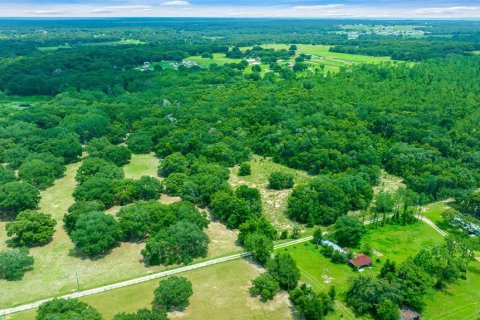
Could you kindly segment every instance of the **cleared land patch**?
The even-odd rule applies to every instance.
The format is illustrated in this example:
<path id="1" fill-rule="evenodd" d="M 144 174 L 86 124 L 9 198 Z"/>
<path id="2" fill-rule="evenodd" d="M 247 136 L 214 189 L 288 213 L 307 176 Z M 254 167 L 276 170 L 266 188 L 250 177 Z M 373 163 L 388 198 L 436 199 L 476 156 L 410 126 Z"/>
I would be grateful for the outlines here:
<path id="1" fill-rule="evenodd" d="M 237 187 L 243 184 L 253 187 L 258 188 L 261 194 L 264 212 L 266 216 L 275 227 L 280 230 L 283 229 L 291 228 L 293 224 L 285 215 L 288 197 L 293 189 L 281 190 L 274 190 L 268 189 L 268 179 L 271 173 L 276 171 L 280 171 L 293 174 L 296 185 L 306 183 L 315 177 L 309 176 L 306 172 L 289 168 L 273 162 L 271 158 L 265 158 L 255 155 L 249 162 L 251 166 L 251 175 L 247 176 L 238 176 L 239 166 L 232 168 L 229 182 L 233 187 Z"/>

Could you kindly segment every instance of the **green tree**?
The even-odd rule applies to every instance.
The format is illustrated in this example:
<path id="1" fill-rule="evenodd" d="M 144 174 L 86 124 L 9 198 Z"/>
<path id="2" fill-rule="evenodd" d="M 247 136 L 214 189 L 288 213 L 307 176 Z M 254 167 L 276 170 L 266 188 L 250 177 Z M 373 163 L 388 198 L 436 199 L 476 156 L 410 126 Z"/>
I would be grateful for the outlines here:
<path id="1" fill-rule="evenodd" d="M 105 211 L 105 205 L 98 201 L 80 201 L 76 202 L 69 207 L 67 214 L 65 214 L 63 219 L 65 228 L 68 234 L 75 229 L 76 222 L 81 215 L 94 211 Z"/>
<path id="2" fill-rule="evenodd" d="M 254 259 L 258 261 L 260 264 L 265 265 L 270 258 L 270 257 L 273 252 L 273 241 L 265 235 L 260 233 L 248 234 L 245 240 L 245 251 L 251 252 Z"/>
<path id="3" fill-rule="evenodd" d="M 144 309 L 140 309 L 135 313 L 125 314 L 127 313 L 121 313 L 114 316 L 113 320 L 168 320 L 167 313 L 163 310 L 159 309 L 151 310 Z"/>
<path id="4" fill-rule="evenodd" d="M 164 309 L 168 311 L 179 310 L 184 310 L 188 306 L 190 297 L 193 293 L 192 285 L 190 281 L 183 277 L 173 276 L 165 280 L 160 281 L 159 287 L 155 290 L 154 295 L 153 305 L 155 309 Z"/>
<path id="5" fill-rule="evenodd" d="M 18 215 L 15 221 L 6 223 L 6 231 L 8 236 L 15 236 L 11 239 L 12 245 L 21 247 L 26 246 L 30 247 L 45 244 L 51 240 L 55 230 L 56 221 L 46 214 L 31 210 L 25 210 Z"/>
<path id="6" fill-rule="evenodd" d="M 206 256 L 208 251 L 209 237 L 197 225 L 184 221 L 180 221 L 169 227 L 160 231 L 155 235 L 147 239 L 146 246 L 141 253 L 151 266 L 161 264 L 168 265 L 178 263 L 190 263 L 194 258 Z"/>
<path id="7" fill-rule="evenodd" d="M 0 279 L 4 279 L 9 281 L 16 280 L 21 280 L 24 274 L 28 271 L 32 269 L 34 262 L 34 257 L 29 256 L 27 248 L 22 248 L 18 249 L 14 249 L 9 251 L 0 251 Z"/>
<path id="8" fill-rule="evenodd" d="M 136 186 L 138 195 L 140 199 L 144 200 L 159 199 L 160 195 L 163 190 L 163 186 L 161 182 L 156 178 L 147 176 L 143 176 L 138 180 L 136 182 Z"/>
<path id="9" fill-rule="evenodd" d="M 398 305 L 388 299 L 381 301 L 377 308 L 377 318 L 380 320 L 399 320 L 400 318 L 400 314 Z"/>
<path id="10" fill-rule="evenodd" d="M 241 185 L 235 190 L 235 194 L 237 198 L 244 199 L 247 203 L 250 209 L 251 213 L 257 216 L 260 216 L 262 212 L 262 204 L 261 197 L 260 193 L 258 189 L 249 187 L 245 185 Z"/>
<path id="11" fill-rule="evenodd" d="M 153 143 L 151 135 L 147 132 L 140 132 L 136 133 L 133 133 L 129 136 L 127 141 L 126 142 L 127 145 L 130 150 L 135 154 L 146 154 L 150 152 L 153 148 Z"/>
<path id="12" fill-rule="evenodd" d="M 317 228 L 314 230 L 313 237 L 313 243 L 317 244 L 315 245 L 320 245 L 322 243 L 323 237 L 323 232 L 322 228 Z"/>
<path id="13" fill-rule="evenodd" d="M 242 163 L 239 168 L 238 175 L 241 176 L 247 176 L 251 174 L 251 167 L 249 163 Z"/>
<path id="14" fill-rule="evenodd" d="M 42 304 L 38 309 L 37 314 L 35 320 L 49 320 L 53 319 L 64 320 L 68 320 L 72 319 L 79 320 L 101 320 L 103 319 L 99 312 L 95 309 L 89 305 L 77 299 L 53 299 Z"/>
<path id="15" fill-rule="evenodd" d="M 345 293 L 345 300 L 350 307 L 354 310 L 357 315 L 362 315 L 370 312 L 374 314 L 377 312 L 377 308 L 381 302 L 387 299 L 397 305 L 401 302 L 402 297 L 402 293 L 398 285 L 394 283 L 390 283 L 383 279 L 376 279 L 370 276 L 360 275 L 359 276 L 350 278 L 348 282 L 348 287 Z"/>
<path id="16" fill-rule="evenodd" d="M 124 174 L 123 170 L 112 163 L 100 158 L 86 158 L 83 162 L 79 169 L 78 169 L 75 177 L 76 181 L 82 184 L 89 179 L 93 178 L 93 177 L 97 178 L 120 179 L 124 179 Z"/>
<path id="17" fill-rule="evenodd" d="M 186 174 L 182 173 L 173 173 L 163 180 L 163 183 L 165 187 L 165 192 L 169 195 L 174 196 L 178 196 L 182 190 L 184 184 L 188 177 Z"/>
<path id="18" fill-rule="evenodd" d="M 353 247 L 358 245 L 362 237 L 366 233 L 365 227 L 361 221 L 358 218 L 344 215 L 346 216 L 339 217 L 335 224 L 335 231 L 334 236 L 335 238 L 341 246 L 351 246 Z"/>
<path id="19" fill-rule="evenodd" d="M 16 177 L 14 172 L 5 168 L 2 166 L 0 166 L 0 185 L 7 184 L 5 183 L 16 181 Z"/>
<path id="20" fill-rule="evenodd" d="M 399 284 L 403 295 L 403 303 L 404 303 L 417 310 L 422 310 L 425 304 L 423 300 L 423 297 L 427 292 L 429 288 L 433 287 L 434 283 L 434 278 L 421 267 L 415 264 L 413 260 L 410 258 L 398 266 L 398 270 L 396 272 L 397 277 L 396 280 Z"/>
<path id="21" fill-rule="evenodd" d="M 173 173 L 187 173 L 188 165 L 186 157 L 180 153 L 176 152 L 178 153 L 173 153 L 169 155 L 162 160 L 160 165 L 158 169 L 158 175 L 162 177 L 167 177 Z"/>
<path id="22" fill-rule="evenodd" d="M 40 189 L 44 189 L 52 185 L 55 180 L 55 174 L 53 170 L 53 166 L 44 162 L 41 160 L 34 159 L 26 161 L 22 164 L 18 170 L 18 174 L 19 178 L 35 186 Z"/>
<path id="23" fill-rule="evenodd" d="M 281 253 L 277 255 L 267 263 L 267 269 L 270 273 L 278 282 L 281 288 L 286 290 L 290 290 L 296 287 L 298 281 L 301 275 L 300 271 L 297 266 L 295 261 L 292 256 L 286 253 Z"/>
<path id="24" fill-rule="evenodd" d="M 270 174 L 269 179 L 269 183 L 268 187 L 271 189 L 278 190 L 288 189 L 293 187 L 294 183 L 294 178 L 292 174 L 287 173 L 279 171 L 275 171 Z"/>
<path id="25" fill-rule="evenodd" d="M 111 216 L 102 212 L 94 211 L 81 215 L 76 222 L 75 229 L 71 232 L 70 236 L 78 251 L 83 255 L 90 257 L 94 257 L 103 254 L 117 244 L 122 237 L 122 231 L 117 221 Z"/>
<path id="26" fill-rule="evenodd" d="M 40 193 L 35 187 L 28 183 L 24 182 L 19 182 L 13 181 L 0 186 L 0 214 L 6 215 L 11 217 L 15 217 L 19 213 L 25 210 L 38 208 L 37 207 L 40 200 Z"/>
<path id="27" fill-rule="evenodd" d="M 261 295 L 262 301 L 272 300 L 280 288 L 278 283 L 271 274 L 267 272 L 262 274 L 252 281 L 252 286 L 250 289 L 250 293 L 255 296 Z"/>
<path id="28" fill-rule="evenodd" d="M 106 208 L 112 207 L 115 203 L 115 197 L 114 184 L 113 180 L 106 178 L 99 178 L 95 177 L 89 179 L 76 188 L 73 194 L 75 201 L 97 201 L 103 203 Z"/>
<path id="29" fill-rule="evenodd" d="M 229 191 L 217 191 L 213 196 L 210 205 L 210 209 L 213 216 L 218 219 L 224 222 L 227 226 L 227 227 L 232 229 L 237 228 L 243 223 L 252 217 L 252 213 L 250 208 L 246 200 L 238 198 L 233 192 Z"/>

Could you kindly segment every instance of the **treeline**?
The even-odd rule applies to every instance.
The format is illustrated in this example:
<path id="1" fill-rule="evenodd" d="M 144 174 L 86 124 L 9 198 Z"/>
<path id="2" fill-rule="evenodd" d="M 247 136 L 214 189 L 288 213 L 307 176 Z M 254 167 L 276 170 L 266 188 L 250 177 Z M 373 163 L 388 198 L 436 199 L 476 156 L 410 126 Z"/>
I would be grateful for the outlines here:
<path id="1" fill-rule="evenodd" d="M 329 49 L 333 52 L 374 56 L 388 56 L 395 60 L 408 61 L 420 61 L 432 58 L 446 57 L 453 55 L 469 55 L 473 51 L 480 49 L 480 44 L 476 41 L 467 42 L 451 41 L 423 40 L 383 40 L 378 38 L 374 40 L 358 40 L 352 41 L 347 44 L 337 45 Z"/>

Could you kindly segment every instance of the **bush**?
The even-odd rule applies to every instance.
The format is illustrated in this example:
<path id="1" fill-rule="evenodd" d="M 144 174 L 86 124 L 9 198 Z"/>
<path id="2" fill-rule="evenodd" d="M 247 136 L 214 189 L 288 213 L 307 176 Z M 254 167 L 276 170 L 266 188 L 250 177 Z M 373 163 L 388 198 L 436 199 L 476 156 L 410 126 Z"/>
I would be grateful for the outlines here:
<path id="1" fill-rule="evenodd" d="M 291 174 L 277 171 L 270 174 L 269 179 L 269 187 L 270 189 L 279 190 L 288 189 L 293 187 L 294 183 L 294 176 Z"/>
<path id="2" fill-rule="evenodd" d="M 193 293 L 192 286 L 191 282 L 183 277 L 173 276 L 165 280 L 160 281 L 159 287 L 155 290 L 154 295 L 154 299 L 153 304 L 155 308 L 160 309 L 164 309 L 168 311 L 179 310 L 183 310 L 188 306 L 190 297 Z"/>
<path id="3" fill-rule="evenodd" d="M 3 279 L 11 281 L 14 280 L 19 280 L 23 277 L 24 273 L 31 269 L 34 263 L 34 258 L 28 255 L 28 250 L 24 248 L 19 249 L 15 249 L 10 251 L 4 251 L 0 252 L 0 279 Z"/>
<path id="4" fill-rule="evenodd" d="M 247 176 L 251 174 L 251 167 L 249 163 L 242 163 L 240 166 L 238 173 L 239 176 Z"/>
<path id="5" fill-rule="evenodd" d="M 27 210 L 20 213 L 17 217 L 15 221 L 7 223 L 6 230 L 8 236 L 13 236 L 15 237 L 11 240 L 14 245 L 22 247 L 25 246 L 32 247 L 30 246 L 42 245 L 47 243 L 51 240 L 55 230 L 56 221 L 49 215 L 30 210 Z"/>

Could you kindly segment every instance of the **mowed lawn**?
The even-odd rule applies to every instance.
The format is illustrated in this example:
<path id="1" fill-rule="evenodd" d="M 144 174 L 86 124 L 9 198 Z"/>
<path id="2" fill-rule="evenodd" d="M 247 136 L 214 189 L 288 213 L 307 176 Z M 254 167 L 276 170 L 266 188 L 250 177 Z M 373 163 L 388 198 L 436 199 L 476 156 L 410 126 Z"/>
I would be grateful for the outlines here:
<path id="1" fill-rule="evenodd" d="M 80 291 L 133 278 L 164 270 L 165 266 L 146 267 L 142 261 L 141 251 L 144 247 L 144 243 L 122 243 L 102 258 L 95 260 L 81 258 L 70 255 L 74 246 L 63 228 L 63 217 L 69 207 L 73 202 L 72 194 L 76 185 L 74 177 L 81 163 L 68 165 L 65 176 L 57 180 L 54 185 L 41 193 L 40 211 L 51 214 L 57 222 L 56 230 L 52 242 L 42 247 L 30 249 L 35 261 L 33 270 L 26 273 L 22 281 L 10 281 L 0 280 L 0 309 L 16 306 L 48 297 L 65 294 L 77 291 L 77 274 L 79 279 Z M 224 225 L 218 223 L 211 223 L 207 231 L 211 241 L 209 248 L 208 258 L 218 257 L 242 251 L 236 244 L 237 232 L 226 229 Z M 132 156 L 132 162 L 124 167 L 127 178 L 138 178 L 144 175 L 156 175 L 158 159 L 151 155 Z M 0 222 L 0 250 L 7 249 L 6 240 L 8 239 L 4 231 L 5 222 Z M 161 197 L 168 202 L 172 202 L 170 198 Z"/>
<path id="2" fill-rule="evenodd" d="M 278 295 L 274 300 L 264 303 L 257 298 L 251 297 L 248 291 L 251 285 L 251 281 L 262 272 L 256 265 L 246 260 L 235 260 L 184 273 L 180 275 L 186 277 L 192 282 L 194 295 L 190 298 L 190 304 L 184 312 L 176 312 L 169 315 L 169 319 L 210 320 L 221 320 L 225 319 L 234 320 L 250 319 L 281 320 L 293 319 L 292 310 L 289 303 L 287 294 L 283 293 Z M 152 281 L 83 298 L 81 299 L 100 311 L 106 320 L 111 320 L 116 313 L 125 312 L 133 312 L 141 308 L 150 308 L 154 291 L 158 286 L 159 280 Z M 35 309 L 7 317 L 6 320 L 33 320 L 35 316 Z"/>
<path id="3" fill-rule="evenodd" d="M 273 162 L 271 158 L 264 158 L 256 155 L 255 154 L 249 162 L 251 166 L 251 175 L 242 177 L 238 175 L 239 166 L 235 167 L 231 170 L 229 182 L 235 188 L 243 184 L 252 187 L 258 188 L 261 194 L 264 212 L 266 216 L 275 227 L 279 230 L 292 228 L 292 222 L 286 216 L 287 201 L 292 189 L 282 190 L 274 190 L 268 189 L 268 178 L 272 172 L 279 171 L 293 174 L 295 185 L 307 183 L 315 177 L 309 176 L 306 172 L 289 168 Z"/>

